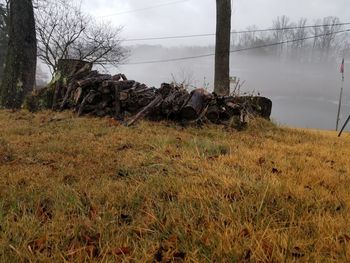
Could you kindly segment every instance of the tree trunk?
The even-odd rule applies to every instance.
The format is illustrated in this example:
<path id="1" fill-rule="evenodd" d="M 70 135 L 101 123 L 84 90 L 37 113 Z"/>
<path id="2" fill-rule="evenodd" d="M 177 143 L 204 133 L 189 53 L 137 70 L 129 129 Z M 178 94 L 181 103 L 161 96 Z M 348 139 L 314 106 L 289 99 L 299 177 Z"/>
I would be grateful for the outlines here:
<path id="1" fill-rule="evenodd" d="M 0 4 L 0 84 L 2 79 L 5 62 L 5 57 L 6 59 L 8 41 L 7 26 L 8 25 L 7 20 L 7 11 L 6 7 L 2 4 Z"/>
<path id="2" fill-rule="evenodd" d="M 32 0 L 10 0 L 10 6 L 9 25 L 8 29 L 9 37 L 8 49 L 6 59 L 6 63 L 0 91 L 0 104 L 6 108 L 20 108 L 27 93 L 31 92 L 35 85 L 36 62 L 37 48 L 34 14 Z"/>
<path id="3" fill-rule="evenodd" d="M 216 0 L 217 16 L 216 37 L 215 60 L 215 75 L 214 92 L 218 95 L 224 96 L 229 95 L 230 91 L 230 81 L 229 70 L 230 56 L 231 18 L 231 0 Z"/>

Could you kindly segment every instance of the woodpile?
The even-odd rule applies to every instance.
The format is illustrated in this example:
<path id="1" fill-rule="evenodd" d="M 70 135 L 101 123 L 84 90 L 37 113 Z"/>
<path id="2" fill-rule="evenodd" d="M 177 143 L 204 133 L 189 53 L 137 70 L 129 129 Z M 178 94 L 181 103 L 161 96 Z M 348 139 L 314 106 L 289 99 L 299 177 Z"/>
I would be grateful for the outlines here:
<path id="1" fill-rule="evenodd" d="M 132 125 L 138 120 L 146 117 L 155 120 L 168 119 L 183 122 L 194 122 L 200 120 L 206 120 L 218 124 L 228 122 L 233 116 L 237 116 L 243 119 L 246 114 L 251 113 L 265 118 L 269 118 L 271 113 L 272 103 L 269 99 L 261 97 L 221 97 L 210 93 L 204 89 L 199 88 L 189 92 L 181 85 L 163 83 L 159 89 L 153 87 L 149 87 L 134 80 L 128 80 L 124 74 L 111 75 L 107 74 L 101 74 L 97 71 L 91 69 L 91 63 L 81 64 L 80 62 L 79 67 L 74 67 L 70 70 L 70 74 L 66 74 L 63 81 L 62 76 L 53 84 L 52 110 L 60 110 L 70 109 L 74 110 L 78 116 L 87 115 L 91 115 L 100 117 L 111 116 L 117 120 L 122 121 L 127 125 Z"/>

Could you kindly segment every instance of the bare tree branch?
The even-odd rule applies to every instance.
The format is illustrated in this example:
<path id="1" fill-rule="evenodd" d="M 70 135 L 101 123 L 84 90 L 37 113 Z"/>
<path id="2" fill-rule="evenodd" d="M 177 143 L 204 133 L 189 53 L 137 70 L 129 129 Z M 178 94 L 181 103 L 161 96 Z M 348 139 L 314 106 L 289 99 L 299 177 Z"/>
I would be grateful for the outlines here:
<path id="1" fill-rule="evenodd" d="M 37 8 L 36 16 L 37 24 L 38 41 L 39 45 L 38 50 L 39 52 L 38 57 L 46 64 L 50 67 L 51 72 L 56 71 L 58 60 L 67 58 L 85 60 L 100 65 L 112 65 L 116 66 L 125 58 L 126 50 L 121 47 L 121 41 L 119 37 L 122 28 L 115 28 L 107 23 L 98 23 L 91 17 L 83 13 L 81 9 L 81 2 L 72 1 L 66 0 L 50 1 L 37 0 L 36 4 Z"/>

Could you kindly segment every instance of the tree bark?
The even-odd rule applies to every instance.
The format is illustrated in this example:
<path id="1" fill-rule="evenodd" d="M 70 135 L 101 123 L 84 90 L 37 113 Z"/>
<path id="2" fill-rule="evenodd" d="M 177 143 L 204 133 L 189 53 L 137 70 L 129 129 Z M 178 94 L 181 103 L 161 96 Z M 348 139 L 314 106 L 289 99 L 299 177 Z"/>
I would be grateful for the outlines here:
<path id="1" fill-rule="evenodd" d="M 5 62 L 6 55 L 7 53 L 8 37 L 7 30 L 8 32 L 7 25 L 8 27 L 7 18 L 8 16 L 6 7 L 2 4 L 0 4 L 0 84 L 3 74 L 3 73 Z"/>
<path id="2" fill-rule="evenodd" d="M 214 91 L 217 95 L 224 96 L 229 95 L 230 91 L 230 79 L 229 72 L 230 54 L 231 22 L 231 0 L 216 0 L 217 15 L 216 36 L 215 61 L 215 74 Z"/>
<path id="3" fill-rule="evenodd" d="M 0 104 L 6 108 L 20 108 L 26 95 L 33 90 L 35 83 L 37 48 L 34 14 L 32 0 L 10 0 L 10 4 L 9 25 L 8 30 L 9 36 L 8 49 L 6 57 L 6 63 L 0 91 Z"/>

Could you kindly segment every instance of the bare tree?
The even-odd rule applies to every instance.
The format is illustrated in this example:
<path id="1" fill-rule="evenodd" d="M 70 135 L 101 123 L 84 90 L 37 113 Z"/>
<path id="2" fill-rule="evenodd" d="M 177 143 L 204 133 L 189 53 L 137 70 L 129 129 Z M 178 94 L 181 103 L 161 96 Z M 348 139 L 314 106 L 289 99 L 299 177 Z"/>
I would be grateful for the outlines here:
<path id="1" fill-rule="evenodd" d="M 83 13 L 80 2 L 65 0 L 60 0 L 56 1 L 50 0 L 48 1 L 39 1 L 36 14 L 38 43 L 38 56 L 43 62 L 49 66 L 52 73 L 57 69 L 57 64 L 60 59 L 73 59 L 84 60 L 102 66 L 109 64 L 117 66 L 125 56 L 126 52 L 121 46 L 119 35 L 121 28 L 115 28 L 107 23 L 97 23 L 93 18 L 88 15 Z"/>
<path id="2" fill-rule="evenodd" d="M 307 19 L 305 18 L 301 18 L 296 22 L 298 23 L 291 23 L 290 26 L 294 28 L 290 30 L 289 29 L 289 34 L 288 38 L 294 41 L 289 44 L 289 59 L 298 60 L 301 62 L 305 62 L 307 61 L 309 57 L 308 55 L 310 51 L 306 38 L 307 38 L 310 32 L 310 31 L 307 27 L 306 29 Z"/>
<path id="3" fill-rule="evenodd" d="M 319 55 L 319 60 L 328 60 L 332 54 L 330 53 L 337 53 L 332 51 L 337 51 L 341 48 L 342 44 L 341 38 L 337 37 L 337 33 L 336 32 L 342 29 L 342 25 L 339 25 L 341 20 L 337 17 L 326 17 L 321 20 L 317 20 L 315 24 L 318 25 L 322 24 L 323 26 L 313 28 L 313 32 L 316 37 L 314 39 L 313 47 Z"/>
<path id="4" fill-rule="evenodd" d="M 273 36 L 273 40 L 276 42 L 281 42 L 285 41 L 287 37 L 290 33 L 286 28 L 290 27 L 290 20 L 287 16 L 283 15 L 284 16 L 278 17 L 273 21 L 273 23 L 272 28 L 276 30 L 272 32 Z M 277 52 L 281 55 L 283 51 L 283 45 L 281 45 L 277 48 Z"/>
<path id="5" fill-rule="evenodd" d="M 291 31 L 292 40 L 293 39 L 297 40 L 294 42 L 292 42 L 292 47 L 295 49 L 300 49 L 304 47 L 306 43 L 306 41 L 305 39 L 308 35 L 308 29 L 306 28 L 305 27 L 307 23 L 307 19 L 305 18 L 300 18 L 297 24 L 291 24 L 293 27 L 297 27 Z"/>
<path id="6" fill-rule="evenodd" d="M 219 95 L 229 95 L 230 91 L 230 70 L 229 66 L 230 62 L 230 54 L 231 22 L 231 0 L 216 0 L 217 15 L 216 36 L 215 61 L 215 73 L 214 92 Z"/>
<path id="7" fill-rule="evenodd" d="M 0 103 L 7 108 L 20 108 L 27 93 L 33 90 L 35 83 L 36 62 L 37 50 L 37 45 L 35 27 L 35 23 L 32 0 L 9 0 L 9 9 L 8 30 L 9 38 L 3 79 L 2 80 L 0 92 Z"/>
<path id="8" fill-rule="evenodd" d="M 256 41 L 257 41 L 257 33 L 254 31 L 258 30 L 258 27 L 256 25 L 252 25 L 247 27 L 247 31 L 251 31 L 252 32 L 247 32 L 240 35 L 239 40 L 239 47 L 243 47 L 245 48 L 252 47 L 254 46 Z"/>

